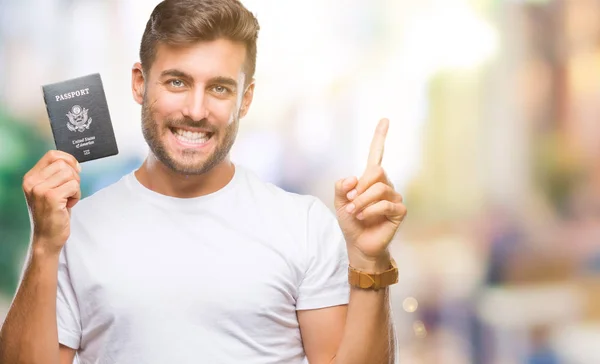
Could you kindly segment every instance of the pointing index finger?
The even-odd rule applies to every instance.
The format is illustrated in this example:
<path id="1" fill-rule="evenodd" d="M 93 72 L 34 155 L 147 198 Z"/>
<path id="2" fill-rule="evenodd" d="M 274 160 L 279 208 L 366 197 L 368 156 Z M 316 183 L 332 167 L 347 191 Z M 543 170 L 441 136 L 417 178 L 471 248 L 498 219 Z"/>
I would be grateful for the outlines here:
<path id="1" fill-rule="evenodd" d="M 367 167 L 371 166 L 380 165 L 383 157 L 384 147 L 386 137 L 389 126 L 389 120 L 385 118 L 380 120 L 377 126 L 371 143 L 369 155 L 367 165 Z"/>

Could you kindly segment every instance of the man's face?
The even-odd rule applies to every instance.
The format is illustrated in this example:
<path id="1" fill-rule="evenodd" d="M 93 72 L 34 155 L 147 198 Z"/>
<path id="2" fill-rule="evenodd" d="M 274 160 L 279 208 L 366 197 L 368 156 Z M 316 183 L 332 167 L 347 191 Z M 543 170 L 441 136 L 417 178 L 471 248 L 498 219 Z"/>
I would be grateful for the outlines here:
<path id="1" fill-rule="evenodd" d="M 137 94 L 136 100 L 142 104 L 142 124 L 143 134 L 152 152 L 159 161 L 175 172 L 185 174 L 201 174 L 207 172 L 227 157 L 236 137 L 240 117 L 244 116 L 252 100 L 253 84 L 244 92 L 245 75 L 243 69 L 246 51 L 244 45 L 223 39 L 181 47 L 176 47 L 162 44 L 158 45 L 155 59 L 147 75 L 142 78 L 142 92 Z M 136 63 L 133 76 L 134 96 L 136 95 L 136 85 L 140 86 L 141 67 Z M 139 70 L 136 84 L 136 66 Z"/>

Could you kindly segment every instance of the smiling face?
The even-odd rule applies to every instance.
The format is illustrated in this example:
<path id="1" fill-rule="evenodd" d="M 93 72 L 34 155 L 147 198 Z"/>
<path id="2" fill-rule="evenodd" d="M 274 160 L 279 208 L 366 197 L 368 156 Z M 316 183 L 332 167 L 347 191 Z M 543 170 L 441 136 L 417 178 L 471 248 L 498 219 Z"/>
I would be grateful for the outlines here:
<path id="1" fill-rule="evenodd" d="M 243 70 L 246 52 L 245 45 L 222 38 L 212 41 L 201 42 L 186 46 L 174 46 L 159 44 L 156 49 L 156 55 L 147 74 L 143 76 L 142 67 L 138 62 L 134 67 L 132 82 L 134 97 L 142 106 L 142 128 L 144 137 L 156 159 L 176 173 L 187 174 L 203 174 L 227 159 L 237 134 L 239 119 L 246 114 L 252 100 L 254 84 L 246 82 Z"/>

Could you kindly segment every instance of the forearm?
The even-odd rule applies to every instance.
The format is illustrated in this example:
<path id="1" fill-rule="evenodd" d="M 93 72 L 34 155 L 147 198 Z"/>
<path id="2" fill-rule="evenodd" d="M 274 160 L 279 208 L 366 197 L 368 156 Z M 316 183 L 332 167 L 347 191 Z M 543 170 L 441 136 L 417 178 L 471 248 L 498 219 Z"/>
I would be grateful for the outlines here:
<path id="1" fill-rule="evenodd" d="M 23 278 L 0 332 L 0 363 L 22 364 L 59 363 L 59 348 L 56 317 L 56 306 L 58 263 L 58 256 L 54 254 L 48 254 L 32 249 Z"/>
<path id="2" fill-rule="evenodd" d="M 395 343 L 394 331 L 389 298 L 389 288 L 377 290 L 366 290 L 352 287 L 343 337 L 335 359 L 335 364 L 386 364 L 394 362 Z M 378 272 L 386 270 L 389 266 L 389 258 L 385 258 L 380 262 L 370 264 L 351 260 L 350 264 L 364 271 Z"/>
<path id="3" fill-rule="evenodd" d="M 389 306 L 389 288 L 376 291 L 369 291 L 352 288 L 345 329 L 343 337 L 335 359 L 335 364 L 386 364 L 394 362 L 394 352 L 395 348 L 392 321 Z"/>

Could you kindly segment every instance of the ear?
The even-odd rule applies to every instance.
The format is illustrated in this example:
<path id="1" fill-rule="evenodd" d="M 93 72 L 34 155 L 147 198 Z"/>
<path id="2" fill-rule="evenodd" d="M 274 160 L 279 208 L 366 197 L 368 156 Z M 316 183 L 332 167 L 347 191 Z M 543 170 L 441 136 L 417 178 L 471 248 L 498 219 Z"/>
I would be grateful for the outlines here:
<path id="1" fill-rule="evenodd" d="M 136 62 L 132 68 L 132 73 L 131 84 L 133 97 L 136 102 L 141 105 L 143 103 L 145 90 L 145 81 L 142 66 L 140 62 Z"/>
<path id="2" fill-rule="evenodd" d="M 240 114 L 239 118 L 243 118 L 247 113 L 249 109 L 253 99 L 253 95 L 255 84 L 254 80 L 252 80 L 252 81 L 247 87 L 245 92 L 243 96 L 242 103 L 240 109 Z"/>

